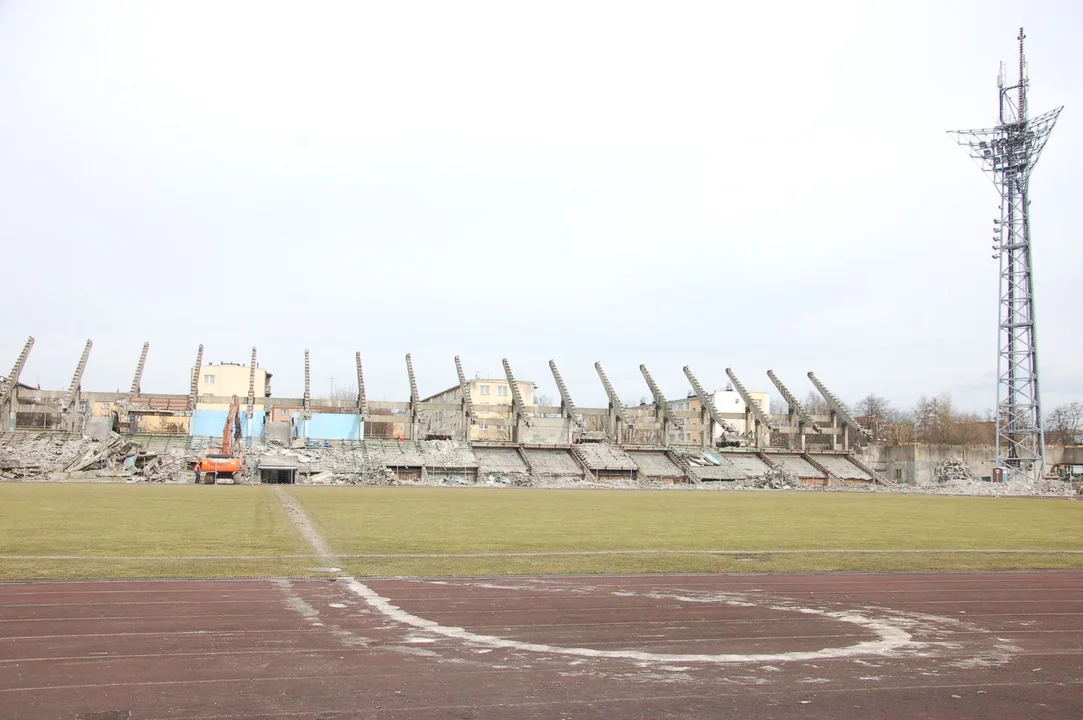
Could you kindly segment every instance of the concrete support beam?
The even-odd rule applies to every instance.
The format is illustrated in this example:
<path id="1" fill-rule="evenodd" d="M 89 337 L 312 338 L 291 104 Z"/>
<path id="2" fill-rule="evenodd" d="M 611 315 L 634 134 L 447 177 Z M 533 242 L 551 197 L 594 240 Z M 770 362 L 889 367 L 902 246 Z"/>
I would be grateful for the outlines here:
<path id="1" fill-rule="evenodd" d="M 656 417 L 661 426 L 659 445 L 668 446 L 668 439 L 671 424 L 674 428 L 684 428 L 684 421 L 674 415 L 660 389 L 654 381 L 645 364 L 640 364 L 640 370 L 654 398 L 656 406 Z"/>
<path id="2" fill-rule="evenodd" d="M 34 344 L 35 340 L 31 335 L 28 339 L 16 360 L 7 380 L 7 384 L 0 395 L 0 417 L 6 418 L 3 430 L 14 430 L 15 426 L 18 403 L 18 385 L 20 376 L 28 356 Z"/>
<path id="3" fill-rule="evenodd" d="M 809 371 L 808 376 L 816 388 L 824 398 L 831 412 L 832 427 L 839 427 L 840 421 L 842 425 L 842 450 L 849 450 L 851 432 L 866 436 L 869 434 L 857 422 L 855 418 L 836 396 L 815 376 L 813 372 Z M 839 435 L 834 435 L 832 441 L 834 449 L 838 449 Z"/>
<path id="4" fill-rule="evenodd" d="M 247 400 L 246 431 L 246 437 L 251 438 L 253 429 L 253 418 L 255 406 L 255 373 L 257 365 L 257 349 L 254 345 L 251 351 L 249 385 Z"/>
<path id="5" fill-rule="evenodd" d="M 412 363 L 411 355 L 408 352 L 405 357 L 407 367 L 410 390 L 409 412 L 410 414 L 410 426 L 409 439 L 414 440 L 418 439 L 420 419 L 420 399 L 417 386 L 416 379 Z"/>
<path id="6" fill-rule="evenodd" d="M 74 411 L 79 406 L 79 398 L 81 391 L 81 381 L 93 343 L 88 339 L 82 353 L 69 388 L 61 405 L 61 415 L 67 430 L 73 433 L 77 428 L 77 417 Z"/>
<path id="7" fill-rule="evenodd" d="M 357 402 L 357 412 L 361 419 L 362 423 L 365 421 L 367 414 L 367 399 L 363 373 L 361 356 L 359 350 L 355 354 L 358 393 Z"/>
<path id="8" fill-rule="evenodd" d="M 624 443 L 624 430 L 634 424 L 627 415 L 618 395 L 607 377 L 600 363 L 596 361 L 595 368 L 609 399 L 609 427 L 611 435 L 617 444 Z"/>
<path id="9" fill-rule="evenodd" d="M 767 374 L 787 403 L 788 407 L 788 418 L 791 424 L 798 426 L 798 435 L 801 451 L 804 452 L 806 448 L 806 432 L 810 427 L 814 433 L 822 433 L 822 429 L 798 400 L 772 371 L 768 369 Z M 787 447 L 793 448 L 793 435 L 787 435 Z"/>
<path id="10" fill-rule="evenodd" d="M 703 441 L 703 446 L 709 446 L 713 444 L 714 424 L 720 425 L 724 436 L 727 433 L 737 435 L 737 430 L 723 419 L 712 399 L 703 388 L 688 366 L 684 366 L 683 371 L 690 383 L 701 404 L 701 417 L 707 429 Z"/>
<path id="11" fill-rule="evenodd" d="M 304 355 L 304 382 L 303 405 L 303 413 L 306 420 L 311 419 L 311 384 L 310 361 L 310 351 L 305 348 Z"/>
<path id="12" fill-rule="evenodd" d="M 471 428 L 476 423 L 470 391 L 461 362 L 460 358 L 457 354 L 454 358 L 461 397 L 461 418 L 463 429 L 463 440 L 469 442 L 471 438 Z"/>
<path id="13" fill-rule="evenodd" d="M 751 429 L 753 447 L 759 448 L 764 446 L 763 435 L 764 430 L 769 432 L 776 429 L 775 423 L 770 420 L 765 411 L 758 406 L 751 397 L 744 386 L 730 368 L 726 368 L 726 373 L 745 404 L 745 424 L 746 430 Z"/>
<path id="14" fill-rule="evenodd" d="M 138 396 L 141 392 L 141 379 L 144 371 L 146 360 L 149 350 L 149 342 L 144 342 L 136 369 L 133 376 L 133 380 L 128 394 L 132 397 Z"/>
<path id="15" fill-rule="evenodd" d="M 532 419 L 526 412 L 522 397 L 515 379 L 507 359 L 505 358 L 502 363 L 512 396 L 513 411 L 514 421 L 512 442 L 521 442 L 521 429 L 522 425 L 529 427 L 533 425 Z"/>
<path id="16" fill-rule="evenodd" d="M 551 359 L 549 365 L 561 399 L 560 413 L 568 422 L 568 436 L 569 442 L 573 443 L 578 439 L 577 434 L 582 428 L 582 424 L 579 418 L 579 413 L 556 365 L 555 361 Z"/>
<path id="17" fill-rule="evenodd" d="M 301 426 L 299 430 L 299 435 L 302 440 L 307 440 L 308 434 L 308 425 L 312 415 L 311 390 L 310 353 L 309 349 L 304 349 L 304 390 L 302 402 Z"/>
<path id="18" fill-rule="evenodd" d="M 200 376 L 204 347 L 201 343 L 198 347 L 195 364 L 191 374 L 190 383 L 190 389 L 188 399 L 188 412 L 194 412 L 196 408 L 199 376 Z"/>

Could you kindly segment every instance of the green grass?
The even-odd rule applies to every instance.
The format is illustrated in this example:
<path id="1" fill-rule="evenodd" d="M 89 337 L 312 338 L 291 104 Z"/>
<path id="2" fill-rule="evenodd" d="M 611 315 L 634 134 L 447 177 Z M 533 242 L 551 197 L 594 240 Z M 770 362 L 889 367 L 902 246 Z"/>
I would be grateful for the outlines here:
<path id="1" fill-rule="evenodd" d="M 1083 551 L 1083 502 L 1050 500 L 843 493 L 744 493 L 372 488 L 295 488 L 291 489 L 330 546 L 344 555 L 387 554 L 399 557 L 345 558 L 345 568 L 358 575 L 437 575 L 632 572 L 770 572 L 836 570 L 900 570 L 1083 567 L 1083 555 L 1048 551 Z M 587 551 L 618 552 L 622 554 L 462 557 L 463 553 L 563 553 Z M 703 551 L 759 551 L 748 556 L 707 554 Z M 411 554 L 437 554 L 434 558 L 402 557 Z M 875 549 L 878 553 L 838 552 Z"/>
<path id="2" fill-rule="evenodd" d="M 294 487 L 290 490 L 342 561 L 335 563 L 357 576 L 660 572 L 794 572 L 798 571 L 1083 568 L 1083 501 L 842 493 L 668 492 L 504 489 Z M 321 576 L 321 565 L 284 512 L 273 487 L 234 486 L 93 485 L 0 483 L 0 580 L 56 578 Z"/>
<path id="3" fill-rule="evenodd" d="M 0 556 L 0 579 L 28 578 L 123 577 L 173 577 L 283 574 L 294 566 L 314 564 L 300 559 L 280 556 L 311 553 L 283 510 L 273 490 L 267 487 L 131 485 L 17 484 L 0 484 Z M 256 556 L 241 560 L 220 556 Z M 177 556 L 212 559 L 176 560 Z M 79 556 L 74 560 L 47 556 Z M 31 560 L 9 556 L 34 556 Z"/>

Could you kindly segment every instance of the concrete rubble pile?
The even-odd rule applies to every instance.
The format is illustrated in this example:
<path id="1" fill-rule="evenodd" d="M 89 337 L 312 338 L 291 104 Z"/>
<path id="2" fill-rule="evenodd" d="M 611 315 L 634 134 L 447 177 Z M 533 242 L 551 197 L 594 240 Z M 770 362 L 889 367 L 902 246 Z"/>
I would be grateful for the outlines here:
<path id="1" fill-rule="evenodd" d="M 535 486 L 534 479 L 528 473 L 491 473 L 480 476 L 480 482 L 493 486 L 524 487 L 531 487 Z M 538 485 L 541 487 L 545 485 Z"/>
<path id="2" fill-rule="evenodd" d="M 444 440 L 381 444 L 372 442 L 365 451 L 360 444 L 328 443 L 324 445 L 299 449 L 271 447 L 260 452 L 260 457 L 286 456 L 297 463 L 297 482 L 303 484 L 348 485 L 391 485 L 395 484 L 464 485 L 473 483 L 464 476 L 461 470 L 472 470 L 478 466 L 468 445 L 460 442 Z M 431 469 L 426 480 L 400 482 L 393 467 L 424 467 Z M 250 466 L 254 474 L 258 473 L 257 462 Z M 258 477 L 253 477 L 252 482 L 258 482 Z"/>
<path id="3" fill-rule="evenodd" d="M 899 485 L 893 486 L 889 491 L 914 494 L 968 495 L 979 496 L 1065 496 L 1073 494 L 1071 484 L 1054 478 L 1048 478 L 1033 482 L 1009 477 L 1008 482 L 996 483 L 986 481 L 976 476 L 966 462 L 957 458 L 948 458 L 938 464 L 933 472 L 934 484 L 918 486 Z"/>
<path id="4" fill-rule="evenodd" d="M 293 448 L 271 446 L 250 456 L 251 460 L 246 464 L 245 481 L 259 483 L 258 466 L 268 458 L 285 457 L 297 466 L 297 482 L 303 484 L 390 484 L 394 477 L 394 473 L 380 473 L 385 468 L 376 468 L 376 473 L 372 473 L 359 446 L 352 444 L 329 444 L 317 447 Z"/>
<path id="5" fill-rule="evenodd" d="M 972 481 L 977 479 L 966 462 L 957 458 L 947 458 L 938 464 L 934 470 L 934 478 L 936 482 L 941 484 L 956 481 Z"/>
<path id="6" fill-rule="evenodd" d="M 183 479 L 182 472 L 187 463 L 184 457 L 171 452 L 163 454 L 148 450 L 138 443 L 111 431 L 101 439 L 59 434 L 43 434 L 39 436 L 20 436 L 18 442 L 0 445 L 0 480 L 82 480 L 100 478 L 121 478 L 137 481 L 162 482 Z"/>
<path id="7" fill-rule="evenodd" d="M 1020 479 L 1014 479 L 1001 483 L 986 482 L 976 477 L 968 480 L 956 479 L 932 486 L 907 488 L 910 492 L 940 494 L 987 496 L 1069 496 L 1073 493 L 1071 483 L 1051 478 L 1030 482 Z"/>
<path id="8" fill-rule="evenodd" d="M 946 459 L 935 468 L 933 484 L 918 486 L 898 484 L 849 487 L 808 487 L 789 469 L 762 470 L 762 462 L 751 457 L 687 453 L 681 456 L 693 469 L 724 467 L 726 472 L 714 482 L 667 485 L 654 481 L 645 470 L 635 471 L 635 477 L 595 479 L 593 471 L 584 475 L 562 449 L 518 451 L 512 448 L 472 448 L 464 442 L 451 440 L 339 442 L 260 442 L 245 449 L 245 471 L 238 483 L 260 483 L 260 466 L 295 468 L 294 479 L 300 484 L 331 485 L 489 486 L 494 487 L 587 488 L 723 489 L 853 491 L 996 496 L 1071 496 L 1072 484 L 1052 478 L 1033 483 L 1011 476 L 1005 484 L 982 481 L 962 459 Z M 56 432 L 0 434 L 0 481 L 65 481 L 194 482 L 192 465 L 212 442 L 204 438 L 181 438 L 179 443 L 161 442 L 153 436 L 122 436 L 104 427 L 90 437 Z M 608 469 L 625 455 L 606 447 L 590 449 L 600 466 Z M 571 471 L 558 461 L 572 466 Z"/>
<path id="9" fill-rule="evenodd" d="M 457 468 L 476 467 L 478 463 L 469 445 L 458 441 L 448 440 L 430 440 L 419 443 L 427 465 L 438 467 L 452 467 Z"/>
<path id="10" fill-rule="evenodd" d="M 785 468 L 779 467 L 770 470 L 757 477 L 740 480 L 734 483 L 734 487 L 746 488 L 780 490 L 801 489 L 810 489 L 793 473 Z"/>
<path id="11" fill-rule="evenodd" d="M 0 479 L 9 480 L 33 479 L 42 477 L 59 470 L 75 456 L 84 454 L 91 444 L 83 438 L 49 433 L 43 433 L 39 435 L 0 436 Z"/>

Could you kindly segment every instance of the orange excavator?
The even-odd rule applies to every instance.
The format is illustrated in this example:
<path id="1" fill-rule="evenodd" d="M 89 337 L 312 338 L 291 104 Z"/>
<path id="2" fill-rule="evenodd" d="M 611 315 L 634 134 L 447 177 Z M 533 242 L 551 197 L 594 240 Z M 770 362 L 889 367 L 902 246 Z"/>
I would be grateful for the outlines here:
<path id="1" fill-rule="evenodd" d="M 200 461 L 198 465 L 206 484 L 216 484 L 219 478 L 232 478 L 242 472 L 244 467 L 243 458 L 240 452 L 240 441 L 243 436 L 241 427 L 238 396 L 234 395 L 231 404 L 223 430 L 221 448 L 210 448 L 207 453 Z"/>

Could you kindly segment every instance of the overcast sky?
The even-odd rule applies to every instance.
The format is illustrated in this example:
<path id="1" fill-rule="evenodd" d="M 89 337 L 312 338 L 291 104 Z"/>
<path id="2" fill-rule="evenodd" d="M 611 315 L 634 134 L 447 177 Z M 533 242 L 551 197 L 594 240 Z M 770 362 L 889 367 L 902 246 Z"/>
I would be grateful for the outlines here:
<path id="1" fill-rule="evenodd" d="M 601 405 L 605 397 L 592 365 L 600 359 L 623 398 L 649 394 L 637 368 L 645 362 L 670 398 L 687 393 L 681 367 L 688 363 L 708 388 L 722 387 L 731 366 L 750 390 L 770 390 L 769 367 L 803 397 L 811 369 L 849 403 L 873 391 L 907 407 L 920 395 L 949 391 L 960 406 L 979 411 L 995 406 L 997 264 L 990 256 L 991 220 L 999 214 L 994 187 L 945 131 L 995 125 L 997 63 L 1014 60 L 1016 32 L 1026 25 L 1034 113 L 1067 105 L 1031 183 L 1041 386 L 1047 408 L 1083 396 L 1079 279 L 1083 265 L 1078 216 L 1083 113 L 1083 8 L 1077 1 L 591 2 L 301 2 L 7 0 L 0 3 L 0 284 L 7 308 L 0 316 L 0 372 L 6 374 L 28 334 L 37 339 L 22 381 L 66 389 L 86 338 L 95 343 L 82 386 L 90 391 L 127 387 L 144 340 L 152 344 L 142 386 L 149 392 L 185 392 L 198 343 L 206 345 L 204 360 L 246 362 L 254 344 L 279 396 L 298 396 L 303 388 L 303 350 L 311 349 L 314 396 L 354 381 L 353 354 L 361 350 L 370 399 L 406 399 L 405 352 L 412 352 L 422 396 L 455 384 L 454 355 L 462 356 L 468 375 L 499 375 L 506 356 L 518 376 L 556 395 L 546 361 L 555 359 L 578 405 Z"/>

